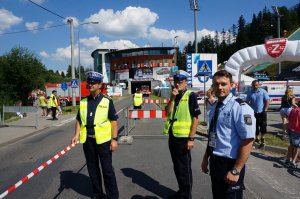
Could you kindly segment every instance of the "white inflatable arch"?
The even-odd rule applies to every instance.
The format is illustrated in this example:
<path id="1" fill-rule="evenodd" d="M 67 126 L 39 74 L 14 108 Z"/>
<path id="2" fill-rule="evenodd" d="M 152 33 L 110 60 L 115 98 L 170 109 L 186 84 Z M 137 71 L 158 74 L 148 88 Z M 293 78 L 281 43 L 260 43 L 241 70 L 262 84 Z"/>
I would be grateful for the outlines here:
<path id="1" fill-rule="evenodd" d="M 283 61 L 296 61 L 294 62 L 300 61 L 300 40 L 296 40 L 298 41 L 286 41 L 286 45 L 283 51 L 280 56 L 275 58 L 269 55 L 269 54 L 266 49 L 265 44 L 253 46 L 242 49 L 233 54 L 228 61 L 225 66 L 225 69 L 233 75 L 233 80 L 239 82 L 240 82 L 241 74 L 243 70 L 249 68 L 249 66 L 253 65 L 257 65 L 261 63 L 267 62 L 276 63 Z"/>

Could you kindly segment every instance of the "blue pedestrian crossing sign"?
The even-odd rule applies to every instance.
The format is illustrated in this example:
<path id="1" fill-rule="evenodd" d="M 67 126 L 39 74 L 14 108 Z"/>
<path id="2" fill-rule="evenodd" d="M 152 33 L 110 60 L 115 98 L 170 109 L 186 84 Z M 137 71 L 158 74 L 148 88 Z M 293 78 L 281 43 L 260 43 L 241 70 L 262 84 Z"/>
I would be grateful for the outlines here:
<path id="1" fill-rule="evenodd" d="M 212 75 L 212 60 L 199 60 L 197 66 L 198 69 L 197 76 Z"/>
<path id="2" fill-rule="evenodd" d="M 71 88 L 78 88 L 79 87 L 78 84 L 78 80 L 76 79 L 72 79 L 70 83 L 71 83 Z"/>
<path id="3" fill-rule="evenodd" d="M 62 82 L 61 85 L 61 89 L 64 91 L 66 91 L 68 87 L 67 83 L 66 82 Z"/>

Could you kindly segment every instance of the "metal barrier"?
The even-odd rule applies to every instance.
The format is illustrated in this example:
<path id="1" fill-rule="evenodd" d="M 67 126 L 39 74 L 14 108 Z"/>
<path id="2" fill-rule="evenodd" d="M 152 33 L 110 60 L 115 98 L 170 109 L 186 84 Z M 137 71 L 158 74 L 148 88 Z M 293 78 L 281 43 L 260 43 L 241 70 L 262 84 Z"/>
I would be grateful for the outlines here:
<path id="1" fill-rule="evenodd" d="M 30 112 L 35 113 L 35 123 L 34 127 L 37 128 L 38 128 L 38 109 L 37 107 L 29 106 L 7 106 L 3 105 L 2 120 L 2 125 L 5 125 L 5 120 L 4 122 L 5 114 L 6 113 L 18 113 L 16 112 L 24 113 L 28 113 Z"/>
<path id="2" fill-rule="evenodd" d="M 118 143 L 121 144 L 132 144 L 132 140 L 133 140 L 132 136 L 129 136 L 129 132 L 135 127 L 135 121 L 129 120 L 128 117 L 128 110 L 133 107 L 132 106 L 128 106 L 128 107 L 121 109 L 118 113 L 119 118 L 118 121 L 118 137 L 119 135 Z"/>

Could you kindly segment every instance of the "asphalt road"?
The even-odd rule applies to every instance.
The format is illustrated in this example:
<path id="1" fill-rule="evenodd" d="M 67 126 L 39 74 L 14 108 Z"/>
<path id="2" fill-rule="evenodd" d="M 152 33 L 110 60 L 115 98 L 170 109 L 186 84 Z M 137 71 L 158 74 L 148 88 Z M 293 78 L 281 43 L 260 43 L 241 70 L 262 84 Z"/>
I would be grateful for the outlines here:
<path id="1" fill-rule="evenodd" d="M 164 123 L 164 119 L 141 119 L 129 121 L 130 124 L 135 123 L 135 126 L 129 134 L 133 136 L 133 143 L 130 145 L 120 145 L 118 151 L 113 154 L 113 162 L 117 178 L 120 194 L 120 199 L 146 199 L 167 198 L 168 195 L 174 193 L 178 189 L 172 166 L 170 155 L 168 150 L 167 137 L 162 135 L 162 130 Z M 81 199 L 91 197 L 92 192 L 81 144 L 77 146 L 50 165 L 6 197 L 11 199 L 28 198 L 42 199 L 61 198 L 76 198 Z M 0 191 L 1 193 L 52 157 L 57 153 L 69 145 L 73 133 L 75 121 L 59 126 L 52 127 L 40 132 L 40 133 L 17 142 L 0 148 Z M 262 153 L 254 150 L 248 162 L 245 181 L 246 185 L 245 198 L 249 199 L 256 198 L 266 199 L 273 198 L 277 199 L 286 198 L 290 199 L 300 198 L 300 169 L 292 170 L 288 169 L 283 166 L 283 157 L 275 154 Z M 195 146 L 192 152 L 192 163 L 194 183 L 193 188 L 193 198 L 207 199 L 212 198 L 210 187 L 210 180 L 209 175 L 203 174 L 200 169 L 201 162 L 206 144 L 206 138 L 198 137 L 195 142 Z M 116 103 L 116 107 L 118 111 L 130 104 L 130 99 Z M 157 109 L 157 105 L 146 104 L 143 109 Z"/>

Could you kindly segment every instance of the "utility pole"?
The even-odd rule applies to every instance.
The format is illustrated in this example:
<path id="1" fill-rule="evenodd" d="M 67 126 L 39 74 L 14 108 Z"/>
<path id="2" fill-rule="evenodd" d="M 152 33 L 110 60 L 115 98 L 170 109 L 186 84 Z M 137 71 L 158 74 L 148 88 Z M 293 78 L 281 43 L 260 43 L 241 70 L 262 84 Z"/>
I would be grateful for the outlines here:
<path id="1" fill-rule="evenodd" d="M 194 26 L 195 42 L 195 53 L 198 53 L 197 38 L 197 18 L 196 13 L 199 9 L 198 2 L 198 0 L 189 0 L 190 4 L 191 11 L 192 9 L 194 12 Z"/>
<path id="2" fill-rule="evenodd" d="M 70 35 L 71 51 L 71 71 L 72 79 L 75 79 L 75 75 L 74 58 L 74 27 L 73 20 L 72 18 L 68 18 L 66 22 L 70 24 Z M 75 88 L 72 88 L 72 104 L 73 108 L 76 108 L 76 92 Z"/>
<path id="3" fill-rule="evenodd" d="M 277 34 L 278 38 L 281 38 L 280 31 L 281 33 L 280 28 L 280 18 L 284 15 L 280 15 L 278 8 L 278 6 L 272 6 L 272 8 L 274 12 L 277 16 Z M 278 70 L 278 74 L 281 74 L 281 62 L 278 63 L 279 66 Z"/>

